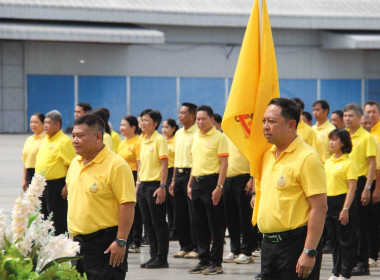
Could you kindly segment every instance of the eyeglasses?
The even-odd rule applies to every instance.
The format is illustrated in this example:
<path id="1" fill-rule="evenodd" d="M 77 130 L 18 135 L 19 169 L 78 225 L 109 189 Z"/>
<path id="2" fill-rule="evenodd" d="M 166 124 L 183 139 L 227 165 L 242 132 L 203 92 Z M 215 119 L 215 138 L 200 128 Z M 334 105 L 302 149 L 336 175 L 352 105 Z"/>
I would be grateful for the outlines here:
<path id="1" fill-rule="evenodd" d="M 143 119 L 141 119 L 140 123 L 146 123 L 144 124 L 152 122 L 151 120 Z"/>

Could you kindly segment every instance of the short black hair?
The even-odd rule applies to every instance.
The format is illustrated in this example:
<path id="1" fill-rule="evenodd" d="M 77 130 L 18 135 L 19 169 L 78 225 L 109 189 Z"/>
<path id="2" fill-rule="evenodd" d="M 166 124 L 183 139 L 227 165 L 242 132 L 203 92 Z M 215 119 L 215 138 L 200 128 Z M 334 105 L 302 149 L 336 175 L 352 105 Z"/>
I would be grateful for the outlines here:
<path id="1" fill-rule="evenodd" d="M 343 144 L 342 151 L 344 153 L 345 153 L 349 154 L 352 150 L 352 143 L 351 138 L 349 132 L 345 129 L 335 129 L 329 133 L 329 139 L 331 139 L 335 137 L 338 137 Z"/>
<path id="2" fill-rule="evenodd" d="M 318 100 L 314 102 L 312 106 L 313 107 L 319 104 L 321 106 L 322 110 L 327 110 L 329 114 L 329 112 L 330 108 L 328 102 L 324 100 Z"/>
<path id="3" fill-rule="evenodd" d="M 370 105 L 371 106 L 376 105 L 378 110 L 380 111 L 380 104 L 377 102 L 373 100 L 370 100 L 366 102 L 364 106 L 365 108 L 366 105 Z"/>
<path id="4" fill-rule="evenodd" d="M 202 105 L 198 107 L 196 111 L 197 112 L 201 111 L 205 111 L 210 118 L 213 118 L 214 117 L 214 113 L 212 108 L 210 106 L 206 105 Z"/>
<path id="5" fill-rule="evenodd" d="M 135 127 L 135 133 L 138 134 L 139 132 L 139 130 L 138 121 L 136 117 L 132 115 L 128 115 L 124 117 L 123 116 L 123 120 L 124 120 L 128 122 L 130 127 Z"/>
<path id="6" fill-rule="evenodd" d="M 302 114 L 309 122 L 312 121 L 312 116 L 309 112 L 303 111 Z"/>
<path id="7" fill-rule="evenodd" d="M 106 113 L 107 119 L 108 121 L 110 117 L 110 113 L 109 109 L 108 109 L 104 107 L 100 107 L 102 108 L 98 108 L 102 110 Z"/>
<path id="8" fill-rule="evenodd" d="M 37 112 L 32 115 L 33 116 L 39 117 L 38 118 L 42 124 L 43 122 L 44 124 L 45 115 L 43 113 Z"/>
<path id="9" fill-rule="evenodd" d="M 342 112 L 344 111 L 338 110 L 334 111 L 330 114 L 333 115 L 331 114 L 335 114 L 339 115 L 340 119 L 343 120 L 344 113 Z"/>
<path id="10" fill-rule="evenodd" d="M 162 120 L 162 116 L 160 112 L 158 110 L 146 109 L 141 112 L 140 117 L 143 117 L 145 115 L 149 115 L 149 116 L 153 121 L 153 123 L 157 123 L 157 126 L 154 128 L 157 130 Z"/>
<path id="11" fill-rule="evenodd" d="M 90 112 L 92 109 L 91 105 L 89 103 L 85 102 L 81 102 L 76 105 L 80 107 L 86 112 Z"/>
<path id="12" fill-rule="evenodd" d="M 98 116 L 98 115 L 90 113 L 91 114 L 86 114 L 77 118 L 74 122 L 74 127 L 77 125 L 86 124 L 88 127 L 93 129 L 99 132 L 103 135 L 104 135 L 104 123 L 103 119 Z"/>
<path id="13" fill-rule="evenodd" d="M 164 121 L 167 122 L 170 127 L 175 128 L 174 132 L 173 133 L 174 136 L 175 134 L 179 128 L 179 127 L 174 119 L 169 118 Z"/>
<path id="14" fill-rule="evenodd" d="M 102 109 L 101 108 L 97 108 L 92 111 L 92 114 L 94 114 L 101 118 L 103 120 L 104 124 L 104 128 L 106 133 L 111 134 L 111 131 L 109 126 L 107 117 L 106 112 Z"/>
<path id="15" fill-rule="evenodd" d="M 302 111 L 304 110 L 305 106 L 303 101 L 299 98 L 292 98 L 292 99 L 297 105 L 298 106 L 299 106 Z"/>
<path id="16" fill-rule="evenodd" d="M 296 121 L 296 128 L 297 128 L 300 118 L 301 112 L 301 108 L 296 102 L 294 99 L 282 98 L 274 98 L 269 102 L 268 106 L 271 105 L 275 105 L 281 107 L 281 116 L 285 118 L 287 121 L 294 120 Z"/>
<path id="17" fill-rule="evenodd" d="M 214 117 L 215 122 L 220 123 L 222 122 L 222 116 L 220 114 L 216 114 L 215 112 Z"/>
<path id="18" fill-rule="evenodd" d="M 184 106 L 188 108 L 189 113 L 195 115 L 197 110 L 197 105 L 193 104 L 194 103 L 185 102 L 181 104 L 183 105 L 181 106 Z"/>

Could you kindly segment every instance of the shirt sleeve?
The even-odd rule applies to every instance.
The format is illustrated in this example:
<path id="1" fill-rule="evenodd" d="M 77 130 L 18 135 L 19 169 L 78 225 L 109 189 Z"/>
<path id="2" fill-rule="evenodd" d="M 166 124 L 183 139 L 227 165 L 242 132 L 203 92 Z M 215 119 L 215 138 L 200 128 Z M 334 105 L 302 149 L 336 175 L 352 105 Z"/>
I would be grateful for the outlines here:
<path id="1" fill-rule="evenodd" d="M 59 153 L 60 153 L 60 157 L 63 159 L 64 165 L 70 165 L 70 164 L 72 160 L 76 155 L 71 139 L 67 139 L 62 142 Z"/>
<path id="2" fill-rule="evenodd" d="M 314 153 L 312 153 L 306 157 L 300 171 L 300 175 L 301 185 L 307 197 L 318 194 L 327 193 L 327 187 L 325 171 L 323 164 L 320 159 L 318 155 Z"/>
<path id="3" fill-rule="evenodd" d="M 157 147 L 158 155 L 160 160 L 163 159 L 168 158 L 168 146 L 164 138 L 163 137 L 159 137 L 157 141 Z"/>
<path id="4" fill-rule="evenodd" d="M 119 166 L 114 168 L 113 175 L 111 179 L 111 185 L 112 191 L 119 204 L 130 202 L 136 202 L 136 197 L 134 181 L 132 172 L 128 164 L 124 163 Z"/>
<path id="5" fill-rule="evenodd" d="M 367 139 L 366 146 L 366 156 L 367 158 L 372 156 L 376 156 L 377 152 L 377 148 L 375 140 L 373 137 L 373 136 L 370 135 Z"/>
<path id="6" fill-rule="evenodd" d="M 346 175 L 347 180 L 357 180 L 358 178 L 358 168 L 355 161 L 351 160 L 348 164 L 347 166 Z"/>
<path id="7" fill-rule="evenodd" d="M 217 153 L 219 157 L 229 156 L 228 143 L 226 136 L 222 134 L 219 141 Z"/>

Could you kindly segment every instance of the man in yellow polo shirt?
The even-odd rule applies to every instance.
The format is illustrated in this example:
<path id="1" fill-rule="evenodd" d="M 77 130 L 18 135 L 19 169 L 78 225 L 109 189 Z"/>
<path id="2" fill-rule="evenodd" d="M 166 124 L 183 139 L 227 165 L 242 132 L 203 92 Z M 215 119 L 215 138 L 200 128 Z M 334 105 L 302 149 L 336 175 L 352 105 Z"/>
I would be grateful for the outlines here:
<path id="1" fill-rule="evenodd" d="M 370 203 L 372 184 L 375 177 L 376 167 L 376 156 L 377 152 L 375 140 L 361 125 L 361 118 L 363 114 L 363 110 L 359 104 L 349 104 L 344 107 L 344 119 L 345 125 L 349 130 L 353 147 L 352 151 L 350 155 L 358 165 L 358 178 L 357 187 L 355 195 L 356 207 L 359 224 L 357 228 L 358 245 L 357 260 L 357 264 L 352 273 L 353 276 L 364 275 L 369 275 L 369 269 L 368 265 L 369 259 L 368 234 L 368 204 Z"/>
<path id="2" fill-rule="evenodd" d="M 374 136 L 376 140 L 380 142 L 380 104 L 375 101 L 367 101 L 364 107 L 364 111 L 367 115 L 368 114 L 371 119 L 372 123 L 371 134 Z"/>
<path id="3" fill-rule="evenodd" d="M 174 258 L 198 258 L 198 251 L 195 231 L 193 221 L 193 213 L 190 199 L 187 194 L 187 187 L 191 172 L 192 162 L 191 149 L 194 137 L 198 130 L 195 120 L 197 107 L 195 104 L 189 103 L 182 103 L 178 116 L 178 118 L 183 127 L 176 132 L 175 142 L 174 144 L 175 152 L 173 178 L 169 190 L 174 197 L 176 208 L 176 217 L 177 231 L 180 247 L 180 251 L 173 255 Z"/>
<path id="4" fill-rule="evenodd" d="M 133 222 L 135 204 L 136 200 L 133 175 L 129 166 L 123 159 L 111 151 L 103 144 L 104 122 L 94 114 L 87 114 L 75 120 L 73 132 L 73 141 L 75 152 L 79 155 L 74 158 L 69 168 L 66 180 L 68 188 L 68 226 L 70 234 L 74 236 L 75 240 L 80 242 L 82 259 L 78 261 L 77 266 L 78 271 L 87 273 L 87 279 L 107 279 L 124 280 L 127 269 L 127 259 L 126 240 Z"/>
<path id="5" fill-rule="evenodd" d="M 262 279 L 296 279 L 301 278 L 315 280 L 319 279 L 322 256 L 321 244 L 320 240 L 327 210 L 327 201 L 326 194 L 327 190 L 325 173 L 323 165 L 317 153 L 297 135 L 297 127 L 300 117 L 300 108 L 293 100 L 278 97 L 270 102 L 263 117 L 263 132 L 269 143 L 273 144 L 272 148 L 264 154 L 261 178 L 257 178 L 256 184 L 260 184 L 260 199 L 258 205 L 258 212 L 257 221 L 260 232 L 265 233 L 262 245 L 261 264 Z"/>
<path id="6" fill-rule="evenodd" d="M 58 235 L 67 232 L 67 189 L 65 179 L 67 173 L 68 167 L 75 156 L 75 152 L 70 138 L 61 131 L 62 120 L 62 116 L 56 109 L 46 114 L 44 122 L 44 129 L 46 136 L 42 142 L 36 157 L 36 165 L 35 172 L 38 173 L 45 171 L 45 177 L 47 181 L 47 185 L 42 196 L 42 207 L 41 212 L 45 215 L 45 219 L 49 214 L 53 213 L 52 219 L 55 229 L 55 234 Z"/>
<path id="7" fill-rule="evenodd" d="M 329 147 L 329 141 L 328 136 L 331 131 L 335 129 L 335 126 L 331 124 L 329 120 L 328 121 L 328 116 L 330 108 L 328 103 L 324 100 L 318 100 L 313 103 L 313 115 L 316 121 L 317 121 L 315 125 L 313 126 L 312 127 L 323 144 L 325 149 L 325 159 L 330 158 L 331 154 Z"/>
<path id="8" fill-rule="evenodd" d="M 188 269 L 188 273 L 202 273 L 206 275 L 220 274 L 224 272 L 221 265 L 222 261 L 224 240 L 223 209 L 221 198 L 223 186 L 226 176 L 228 164 L 228 145 L 226 137 L 213 126 L 214 116 L 213 109 L 205 104 L 197 108 L 196 120 L 199 131 L 194 137 L 193 144 L 191 151 L 193 158 L 193 165 L 188 185 L 188 194 L 192 202 L 194 214 L 194 224 L 198 240 L 198 250 L 200 262 L 195 267 Z M 210 251 L 211 236 L 214 240 Z"/>

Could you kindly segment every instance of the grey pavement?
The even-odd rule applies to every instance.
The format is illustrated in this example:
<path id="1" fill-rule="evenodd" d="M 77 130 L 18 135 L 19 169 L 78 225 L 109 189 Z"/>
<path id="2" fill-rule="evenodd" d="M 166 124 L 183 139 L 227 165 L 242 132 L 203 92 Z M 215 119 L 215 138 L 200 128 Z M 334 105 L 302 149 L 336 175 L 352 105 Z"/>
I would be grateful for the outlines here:
<path id="1" fill-rule="evenodd" d="M 223 264 L 224 274 L 215 276 L 191 275 L 187 274 L 186 268 L 196 265 L 197 260 L 174 259 L 171 255 L 179 250 L 178 242 L 171 240 L 168 260 L 170 268 L 155 270 L 140 269 L 139 264 L 149 259 L 149 247 L 142 247 L 141 254 L 129 254 L 129 270 L 126 279 L 139 279 L 143 280 L 154 279 L 180 279 L 182 280 L 214 278 L 223 279 L 229 279 L 236 278 L 240 280 L 253 279 L 255 274 L 259 273 L 260 269 L 260 259 L 255 257 L 255 263 L 242 265 L 234 264 Z M 23 144 L 28 135 L 16 135 L 6 134 L 0 136 L 0 208 L 2 208 L 8 213 L 11 213 L 14 201 L 21 193 L 22 179 L 22 171 L 23 165 L 21 160 L 21 156 Z M 324 255 L 321 273 L 321 279 L 328 279 L 332 268 L 332 264 L 331 255 Z M 380 279 L 380 267 L 371 269 L 371 276 L 353 277 L 352 279 L 364 280 L 365 279 Z M 226 255 L 229 251 L 229 239 L 226 239 L 227 244 L 224 249 Z"/>

